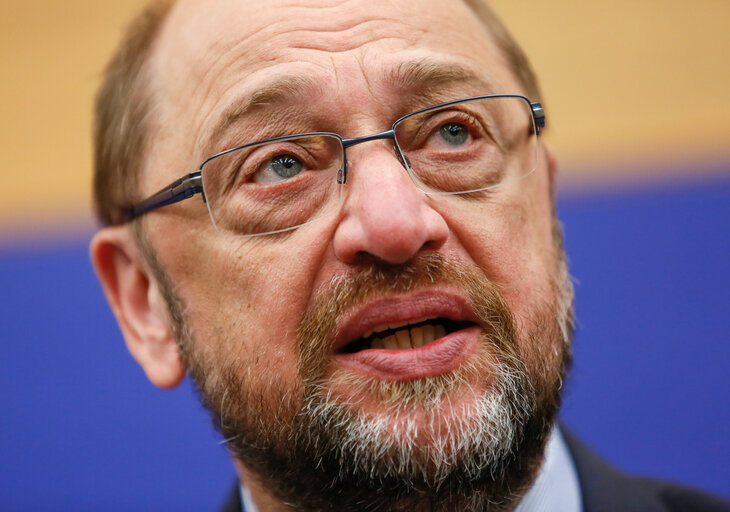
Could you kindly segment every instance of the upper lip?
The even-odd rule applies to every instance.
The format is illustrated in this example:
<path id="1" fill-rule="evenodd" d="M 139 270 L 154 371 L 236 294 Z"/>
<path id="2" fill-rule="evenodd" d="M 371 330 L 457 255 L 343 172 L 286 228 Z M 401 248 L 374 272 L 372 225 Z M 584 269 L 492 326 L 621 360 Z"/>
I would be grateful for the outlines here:
<path id="1" fill-rule="evenodd" d="M 413 323 L 436 317 L 447 318 L 454 321 L 464 321 L 478 323 L 478 318 L 468 300 L 460 294 L 449 290 L 430 289 L 382 297 L 368 302 L 350 311 L 342 318 L 338 320 L 335 340 L 332 348 L 333 352 L 337 352 L 350 343 L 361 338 L 366 333 L 380 326 L 405 322 Z"/>

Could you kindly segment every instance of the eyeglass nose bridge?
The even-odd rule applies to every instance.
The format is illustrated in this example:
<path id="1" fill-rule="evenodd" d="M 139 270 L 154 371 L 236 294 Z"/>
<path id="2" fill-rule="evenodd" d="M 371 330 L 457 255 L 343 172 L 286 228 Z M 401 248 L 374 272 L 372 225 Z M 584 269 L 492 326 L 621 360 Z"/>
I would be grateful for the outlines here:
<path id="1" fill-rule="evenodd" d="M 342 167 L 338 173 L 337 182 L 339 184 L 345 184 L 347 177 L 348 164 L 347 160 L 346 149 L 352 146 L 366 142 L 385 139 L 390 139 L 394 141 L 394 151 L 398 159 L 405 169 L 410 169 L 410 163 L 398 148 L 395 138 L 395 131 L 391 129 L 386 131 L 366 136 L 346 139 L 342 139 L 342 144 L 344 152 L 343 157 L 343 163 Z"/>

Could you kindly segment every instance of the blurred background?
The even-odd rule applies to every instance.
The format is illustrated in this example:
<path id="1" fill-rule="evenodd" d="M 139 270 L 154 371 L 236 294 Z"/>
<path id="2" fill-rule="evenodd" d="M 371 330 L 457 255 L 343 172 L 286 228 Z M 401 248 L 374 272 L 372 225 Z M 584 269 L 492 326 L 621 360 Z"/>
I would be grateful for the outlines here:
<path id="1" fill-rule="evenodd" d="M 541 79 L 549 126 L 545 139 L 561 158 L 561 188 L 558 204 L 577 293 L 578 327 L 573 371 L 566 390 L 562 420 L 612 463 L 628 471 L 680 481 L 730 497 L 730 405 L 730 291 L 730 29 L 730 3 L 726 0 L 672 0 L 520 1 L 496 0 L 491 3 L 526 50 Z M 189 383 L 174 391 L 161 391 L 151 386 L 128 354 L 88 262 L 87 244 L 96 226 L 91 213 L 91 103 L 102 70 L 128 19 L 145 3 L 140 0 L 3 0 L 0 4 L 0 52 L 4 75 L 0 83 L 0 147 L 3 160 L 0 215 L 0 378 L 4 407 L 0 420 L 0 510 L 214 510 L 234 480 L 233 469 Z"/>

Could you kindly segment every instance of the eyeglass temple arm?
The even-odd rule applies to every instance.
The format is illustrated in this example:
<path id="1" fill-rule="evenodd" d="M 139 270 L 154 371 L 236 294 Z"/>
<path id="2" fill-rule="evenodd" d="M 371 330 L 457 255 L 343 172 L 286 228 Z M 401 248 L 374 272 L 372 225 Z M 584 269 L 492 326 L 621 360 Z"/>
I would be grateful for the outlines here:
<path id="1" fill-rule="evenodd" d="M 198 170 L 173 182 L 146 199 L 126 209 L 122 210 L 119 218 L 117 224 L 125 223 L 136 218 L 149 211 L 165 206 L 179 202 L 203 191 L 201 172 L 202 171 Z"/>
<path id="2" fill-rule="evenodd" d="M 539 135 L 541 130 L 545 128 L 545 115 L 544 110 L 542 106 L 539 102 L 532 102 L 530 104 L 535 124 L 536 130 L 536 134 Z"/>

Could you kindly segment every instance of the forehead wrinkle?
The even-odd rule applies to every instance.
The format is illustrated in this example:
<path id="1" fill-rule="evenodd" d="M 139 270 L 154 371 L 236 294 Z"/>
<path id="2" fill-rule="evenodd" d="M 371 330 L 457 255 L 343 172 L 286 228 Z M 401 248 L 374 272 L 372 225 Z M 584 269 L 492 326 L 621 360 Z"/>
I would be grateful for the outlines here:
<path id="1" fill-rule="evenodd" d="M 382 100 L 376 90 L 376 88 L 371 81 L 369 74 L 367 71 L 367 67 L 364 61 L 364 57 L 361 55 L 357 57 L 356 61 L 365 84 L 367 90 L 373 99 L 379 100 L 378 99 Z"/>
<path id="2" fill-rule="evenodd" d="M 424 28 L 410 25 L 403 16 L 395 15 L 388 10 L 364 11 L 357 5 L 351 6 L 351 2 L 336 2 L 322 7 L 321 2 L 310 5 L 302 5 L 301 1 L 283 6 L 292 10 L 289 16 L 281 16 L 280 20 L 269 24 L 269 28 L 276 38 L 284 36 L 289 40 L 289 48 L 312 49 L 335 53 L 352 51 L 372 42 L 381 42 L 388 39 L 399 39 L 398 34 L 408 33 L 411 38 L 414 30 L 425 32 Z M 291 20 L 303 20 L 298 22 Z"/>
<path id="3" fill-rule="evenodd" d="M 408 23 L 402 16 L 389 16 L 385 13 L 364 13 L 354 8 L 348 8 L 344 2 L 323 7 L 315 6 L 288 5 L 294 9 L 289 17 L 270 23 L 265 30 L 271 44 L 276 45 L 281 38 L 285 38 L 285 44 L 281 46 L 281 50 L 317 50 L 333 54 L 350 52 L 372 44 L 381 44 L 385 41 L 392 40 L 398 41 L 402 44 L 411 45 L 415 43 L 413 39 L 415 33 L 425 34 L 427 30 L 422 27 Z M 292 19 L 302 19 L 301 23 L 292 23 Z M 407 38 L 399 34 L 408 34 Z"/>
<path id="4" fill-rule="evenodd" d="M 214 90 L 221 85 L 220 77 L 224 75 L 223 71 L 231 68 L 241 59 L 242 51 L 257 36 L 257 31 L 251 26 L 247 32 L 238 33 L 235 41 L 218 38 L 209 42 L 204 51 L 192 51 L 189 41 L 193 39 L 191 34 L 183 30 L 176 31 L 172 28 L 168 28 L 167 33 L 160 37 L 161 43 L 152 58 L 156 61 L 155 72 L 159 79 L 174 84 L 175 80 L 171 80 L 167 77 L 180 75 L 180 69 L 184 69 L 187 76 L 185 80 L 178 80 L 187 85 L 194 81 L 197 94 L 193 94 L 189 91 L 180 97 L 185 98 L 185 104 L 179 104 L 174 107 L 183 111 L 198 112 L 213 98 L 220 98 L 219 94 L 214 94 Z M 201 130 L 209 125 L 209 119 L 213 117 L 215 110 L 210 108 L 209 114 L 203 117 L 202 122 L 192 122 L 194 132 L 193 138 L 197 144 L 202 137 Z M 167 21 L 168 27 L 173 24 L 170 19 L 176 14 L 173 12 Z M 196 38 L 195 49 L 202 50 L 200 44 Z M 266 62 L 266 65 L 260 66 L 259 70 L 274 64 Z M 178 52 L 181 45 L 186 51 Z M 178 2 L 176 7 L 180 8 L 183 2 Z M 176 26 L 186 26 L 181 21 Z M 235 87 L 235 82 L 226 88 Z M 209 58 L 212 53 L 217 58 Z M 172 65 L 172 73 L 167 69 Z M 175 86 L 166 84 L 167 88 Z M 183 54 L 181 59 L 177 54 Z M 267 59 L 261 59 L 263 64 Z M 167 93 L 172 97 L 176 95 Z"/>
<path id="5" fill-rule="evenodd" d="M 333 55 L 337 53 L 353 52 L 359 48 L 374 43 L 381 43 L 385 39 L 402 40 L 396 37 L 372 38 L 371 32 L 361 28 L 365 25 L 381 22 L 395 23 L 387 18 L 373 18 L 352 23 L 344 27 L 333 28 L 328 24 L 310 29 L 300 29 L 277 31 L 278 26 L 286 23 L 286 21 L 272 23 L 263 31 L 252 30 L 230 45 L 217 41 L 213 43 L 211 49 L 222 49 L 212 65 L 205 66 L 200 78 L 204 98 L 209 96 L 217 83 L 213 78 L 219 76 L 219 70 L 229 68 L 242 58 L 242 51 L 252 46 L 256 46 L 256 40 L 265 34 L 274 33 L 268 43 L 269 48 L 275 48 L 277 40 L 284 38 L 288 42 L 273 53 L 260 55 L 257 61 L 259 71 L 288 60 L 281 52 L 296 50 L 308 50 L 328 53 L 339 86 L 339 77 L 336 72 Z M 221 135 L 230 126 L 255 108 L 277 103 L 285 104 L 287 99 L 292 99 L 303 90 L 309 89 L 313 95 L 322 92 L 323 86 L 308 76 L 291 76 L 283 78 L 279 84 L 271 84 L 254 94 L 251 99 L 240 106 L 231 108 L 223 116 L 223 120 L 205 140 L 206 147 L 210 145 L 210 141 Z M 359 36 L 343 36 L 344 33 L 359 29 Z M 309 44 L 313 41 L 321 41 L 323 45 Z M 313 34 L 328 36 L 323 38 L 314 37 Z"/>

